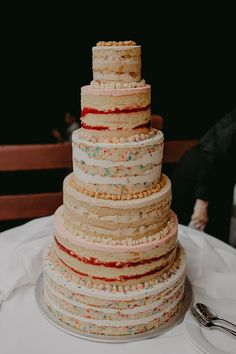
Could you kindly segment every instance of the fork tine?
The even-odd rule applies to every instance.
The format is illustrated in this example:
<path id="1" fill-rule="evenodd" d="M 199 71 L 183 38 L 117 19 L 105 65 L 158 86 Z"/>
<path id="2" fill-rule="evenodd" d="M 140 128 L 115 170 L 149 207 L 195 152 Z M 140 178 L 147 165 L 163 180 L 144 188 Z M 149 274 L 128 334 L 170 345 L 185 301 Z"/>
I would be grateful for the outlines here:
<path id="1" fill-rule="evenodd" d="M 194 306 L 191 306 L 190 310 L 192 315 L 197 321 L 199 323 L 202 325 L 206 326 L 208 322 L 205 318 L 200 315 Z"/>
<path id="2" fill-rule="evenodd" d="M 196 322 L 201 325 L 205 326 L 204 323 L 202 323 L 201 319 L 199 317 L 193 316 Z"/>
<path id="3" fill-rule="evenodd" d="M 192 314 L 198 316 L 199 316 L 199 314 L 194 306 L 190 306 L 192 307 L 190 309 Z"/>
<path id="4" fill-rule="evenodd" d="M 201 318 L 193 314 L 193 317 L 196 321 L 197 322 L 201 325 L 205 325 L 204 324 L 201 319 Z"/>
<path id="5" fill-rule="evenodd" d="M 192 313 L 196 314 L 197 316 L 201 316 L 202 318 L 201 313 L 200 315 L 195 306 L 191 306 L 191 309 Z"/>

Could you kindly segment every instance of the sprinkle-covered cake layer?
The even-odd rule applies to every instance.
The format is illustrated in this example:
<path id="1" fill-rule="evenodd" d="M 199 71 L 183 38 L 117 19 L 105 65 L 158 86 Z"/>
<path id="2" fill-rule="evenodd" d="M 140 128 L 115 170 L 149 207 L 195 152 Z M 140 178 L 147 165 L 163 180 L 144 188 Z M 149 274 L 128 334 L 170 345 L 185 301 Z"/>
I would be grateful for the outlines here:
<path id="1" fill-rule="evenodd" d="M 121 195 L 126 194 L 133 194 L 143 192 L 155 187 L 160 180 L 161 172 L 163 149 L 163 135 L 160 131 L 156 131 L 155 135 L 145 140 L 115 144 L 111 143 L 94 142 L 88 141 L 80 136 L 81 130 L 77 130 L 73 135 L 73 166 L 74 174 L 79 186 L 91 192 Z"/>
<path id="2" fill-rule="evenodd" d="M 161 276 L 149 282 L 144 283 L 140 283 L 135 286 L 117 287 L 106 283 L 98 285 L 79 276 L 72 270 L 68 268 L 51 252 L 51 247 L 44 254 L 45 301 L 55 315 L 63 321 L 83 331 L 91 333 L 110 335 L 122 335 L 138 333 L 143 331 L 160 325 L 171 319 L 178 310 L 179 306 L 183 297 L 185 266 L 185 257 L 183 249 L 179 247 L 176 260 L 171 268 Z"/>

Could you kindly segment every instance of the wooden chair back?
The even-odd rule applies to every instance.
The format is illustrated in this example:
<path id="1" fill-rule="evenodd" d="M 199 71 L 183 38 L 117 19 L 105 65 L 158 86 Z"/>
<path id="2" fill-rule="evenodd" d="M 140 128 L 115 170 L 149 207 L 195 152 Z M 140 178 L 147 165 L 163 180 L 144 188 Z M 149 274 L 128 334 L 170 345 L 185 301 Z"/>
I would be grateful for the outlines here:
<path id="1" fill-rule="evenodd" d="M 197 140 L 180 140 L 176 141 L 165 141 L 164 150 L 163 163 L 177 163 L 187 150 L 191 149 L 193 146 L 197 144 Z M 162 130 L 164 126 L 164 118 L 160 115 L 152 115 L 151 118 L 151 124 L 153 128 L 160 130 Z"/>
<path id="2" fill-rule="evenodd" d="M 45 170 L 65 168 L 71 168 L 72 162 L 71 144 L 65 144 L 30 145 L 10 145 L 0 146 L 0 172 L 35 170 Z M 30 219 L 42 216 L 53 214 L 58 206 L 62 204 L 62 192 L 54 192 L 50 193 L 25 194 L 17 195 L 0 195 L 0 221 L 23 219 Z"/>
<path id="3" fill-rule="evenodd" d="M 165 141 L 164 147 L 163 160 L 164 163 L 177 163 L 185 153 L 197 144 L 197 140 L 178 140 L 176 141 Z"/>

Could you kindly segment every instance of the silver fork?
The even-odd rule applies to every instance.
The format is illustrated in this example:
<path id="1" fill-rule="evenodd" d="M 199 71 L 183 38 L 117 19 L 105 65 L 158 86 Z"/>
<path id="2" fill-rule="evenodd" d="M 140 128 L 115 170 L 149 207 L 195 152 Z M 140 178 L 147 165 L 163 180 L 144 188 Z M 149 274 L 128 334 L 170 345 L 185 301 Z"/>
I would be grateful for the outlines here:
<path id="1" fill-rule="evenodd" d="M 234 336 L 236 336 L 236 331 L 234 331 L 230 329 L 220 325 L 217 325 L 213 323 L 209 320 L 204 317 L 205 316 L 200 315 L 196 308 L 193 306 L 191 306 L 190 311 L 195 320 L 201 325 L 208 328 L 217 328 L 222 330 Z"/>

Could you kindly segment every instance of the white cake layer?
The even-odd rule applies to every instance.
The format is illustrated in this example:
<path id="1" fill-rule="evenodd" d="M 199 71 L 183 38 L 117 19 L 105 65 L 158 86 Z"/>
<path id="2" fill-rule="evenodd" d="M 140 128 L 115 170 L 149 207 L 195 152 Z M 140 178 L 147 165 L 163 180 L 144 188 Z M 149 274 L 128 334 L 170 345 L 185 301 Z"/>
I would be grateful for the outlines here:
<path id="1" fill-rule="evenodd" d="M 46 291 L 45 292 L 45 300 L 48 305 L 49 306 L 54 310 L 59 312 L 63 315 L 67 316 L 79 321 L 91 323 L 97 326 L 109 326 L 113 327 L 130 326 L 134 326 L 142 324 L 145 324 L 163 316 L 166 312 L 168 312 L 174 308 L 180 302 L 183 297 L 183 293 L 184 289 L 183 288 L 181 292 L 178 296 L 168 307 L 163 306 L 163 311 L 160 311 L 156 314 L 143 318 L 134 319 L 130 319 L 115 321 L 109 320 L 111 319 L 105 320 L 107 319 L 99 320 L 93 319 L 89 317 L 84 317 L 65 310 L 61 307 L 51 300 Z M 65 308 L 69 307 L 67 302 L 66 304 L 64 304 Z M 165 303 L 165 300 L 162 302 Z"/>
<path id="2" fill-rule="evenodd" d="M 168 291 L 168 292 L 164 299 L 162 298 L 147 304 L 139 306 L 136 306 L 132 308 L 119 309 L 111 308 L 102 308 L 102 312 L 108 314 L 132 315 L 136 315 L 141 312 L 152 310 L 156 308 L 162 304 L 164 300 L 166 301 L 168 300 L 178 291 L 184 286 L 184 277 L 178 284 L 176 287 L 173 287 L 173 291 Z M 76 306 L 80 308 L 85 310 L 89 309 L 95 312 L 101 311 L 99 310 L 101 309 L 97 306 L 92 306 L 79 301 L 74 299 L 74 296 L 71 296 L 71 298 L 69 298 L 62 293 L 57 291 L 57 290 L 50 285 L 49 284 L 48 280 L 45 279 L 44 283 L 46 287 L 48 293 L 50 293 L 54 295 L 58 299 L 62 301 L 64 301 L 73 306 Z"/>
<path id="3" fill-rule="evenodd" d="M 87 141 L 80 136 L 81 129 L 73 133 L 73 166 L 74 174 L 79 185 L 83 186 L 87 190 L 96 193 L 107 193 L 120 195 L 125 194 L 130 194 L 139 193 L 156 186 L 160 179 L 161 173 L 163 149 L 163 134 L 159 131 L 151 138 L 137 142 L 121 143 L 116 144 L 110 143 L 105 144 L 103 143 Z"/>

